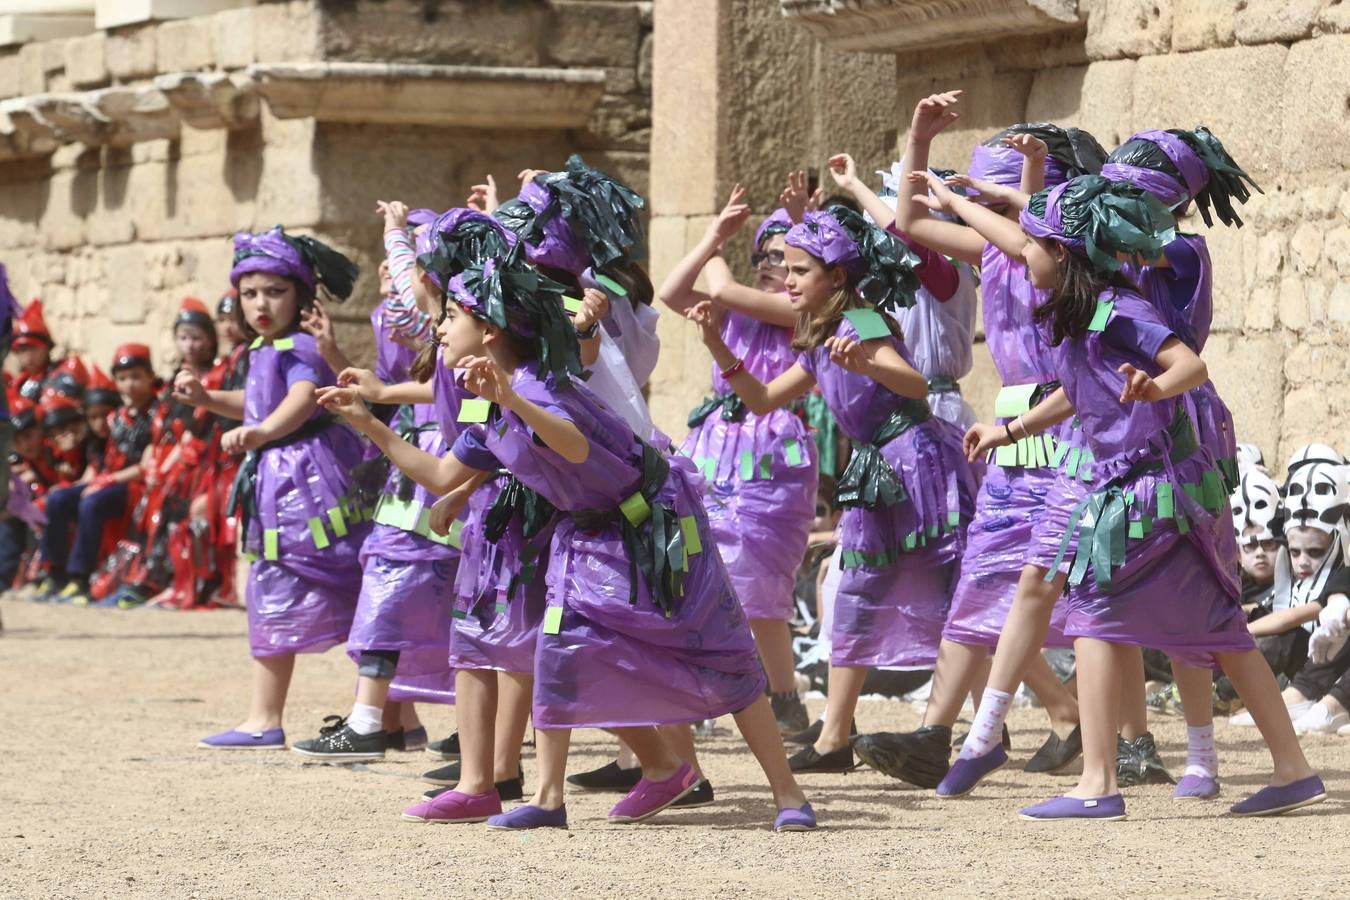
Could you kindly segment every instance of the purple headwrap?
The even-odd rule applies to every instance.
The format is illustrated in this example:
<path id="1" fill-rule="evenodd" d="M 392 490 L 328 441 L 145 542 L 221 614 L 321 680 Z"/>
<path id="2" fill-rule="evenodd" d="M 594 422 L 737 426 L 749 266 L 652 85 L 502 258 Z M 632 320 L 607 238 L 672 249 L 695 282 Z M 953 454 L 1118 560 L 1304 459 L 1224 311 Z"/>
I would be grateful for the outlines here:
<path id="1" fill-rule="evenodd" d="M 1071 182 L 1064 182 L 1048 190 L 1043 215 L 1038 216 L 1033 213 L 1030 205 L 1022 210 L 1019 216 L 1019 223 L 1025 232 L 1032 237 L 1053 240 L 1083 255 L 1087 255 L 1083 239 L 1066 234 L 1063 230 L 1062 213 L 1062 199 L 1065 191 Z"/>
<path id="2" fill-rule="evenodd" d="M 440 245 L 440 236 L 451 236 L 462 225 L 467 222 L 474 222 L 491 228 L 501 235 L 508 248 L 514 247 L 517 239 L 515 234 L 505 227 L 494 217 L 475 209 L 464 207 L 456 207 L 433 217 L 427 227 L 423 228 L 415 235 L 415 249 L 420 263 L 423 258 L 436 252 Z M 424 265 L 424 270 L 442 292 L 447 292 L 448 288 L 441 274 Z"/>
<path id="3" fill-rule="evenodd" d="M 425 224 L 429 224 L 436 219 L 437 213 L 433 210 L 425 208 L 420 208 L 409 211 L 407 215 L 407 221 L 408 225 L 415 228 Z"/>
<path id="4" fill-rule="evenodd" d="M 314 269 L 302 256 L 299 250 L 285 237 L 282 228 L 278 226 L 266 232 L 255 234 L 240 232 L 234 236 L 234 262 L 229 277 L 232 285 L 237 289 L 242 276 L 250 273 L 261 272 L 299 280 L 313 292 L 316 282 Z"/>
<path id="5" fill-rule="evenodd" d="M 1121 182 L 1133 185 L 1152 194 L 1170 207 L 1175 208 L 1190 199 L 1190 195 L 1182 184 L 1172 177 L 1163 172 L 1152 169 L 1119 163 L 1108 162 L 1103 168 L 1100 174 L 1112 181 Z"/>
<path id="6" fill-rule="evenodd" d="M 1179 137 L 1166 131 L 1152 130 L 1134 134 L 1129 140 L 1145 140 L 1155 144 L 1163 151 L 1176 167 L 1184 179 L 1187 193 L 1193 198 L 1204 190 L 1210 179 L 1209 169 L 1201 158 Z"/>
<path id="7" fill-rule="evenodd" d="M 1007 146 L 987 146 L 980 144 L 973 149 L 968 175 L 972 178 L 1006 186 L 1016 187 L 1020 184 L 1023 164 L 1026 156 Z M 1051 187 L 1064 183 L 1069 175 L 1063 164 L 1048 154 L 1044 162 L 1046 187 Z"/>
<path id="8" fill-rule="evenodd" d="M 805 251 L 830 266 L 841 265 L 855 278 L 866 272 L 866 263 L 862 256 L 858 245 L 832 214 L 822 211 L 810 211 L 805 214 L 802 222 L 795 225 L 786 232 L 785 243 Z"/>
<path id="9" fill-rule="evenodd" d="M 794 224 L 786 210 L 780 207 L 768 216 L 759 226 L 755 235 L 754 248 L 757 250 L 762 247 L 763 241 L 768 237 L 778 234 L 784 234 L 791 230 Z"/>
<path id="10" fill-rule="evenodd" d="M 543 234 L 537 243 L 525 242 L 526 257 L 532 264 L 554 268 L 579 276 L 591 263 L 590 255 L 583 241 L 579 240 L 566 220 L 560 215 L 554 215 L 548 218 L 540 218 L 537 223 Z M 543 213 L 550 204 L 550 189 L 533 180 L 523 186 L 517 199 L 523 202 L 537 215 Z"/>

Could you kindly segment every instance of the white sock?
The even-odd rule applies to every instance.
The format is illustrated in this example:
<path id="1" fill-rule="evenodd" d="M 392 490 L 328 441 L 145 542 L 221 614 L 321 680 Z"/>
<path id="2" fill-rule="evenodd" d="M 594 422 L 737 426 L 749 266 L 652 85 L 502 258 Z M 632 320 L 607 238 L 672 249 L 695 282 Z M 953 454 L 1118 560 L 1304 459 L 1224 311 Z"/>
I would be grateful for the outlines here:
<path id="1" fill-rule="evenodd" d="M 1213 724 L 1205 726 L 1187 727 L 1188 737 L 1188 746 L 1186 766 L 1183 774 L 1217 778 L 1218 774 L 1218 756 L 1214 741 Z"/>
<path id="2" fill-rule="evenodd" d="M 355 703 L 347 720 L 347 725 L 355 732 L 360 735 L 369 735 L 382 730 L 382 708 L 359 703 Z"/>
<path id="3" fill-rule="evenodd" d="M 964 742 L 958 758 L 967 759 L 985 755 L 997 745 L 1001 743 L 1003 725 L 1012 700 L 1012 694 L 989 688 L 985 688 L 971 730 Z"/>

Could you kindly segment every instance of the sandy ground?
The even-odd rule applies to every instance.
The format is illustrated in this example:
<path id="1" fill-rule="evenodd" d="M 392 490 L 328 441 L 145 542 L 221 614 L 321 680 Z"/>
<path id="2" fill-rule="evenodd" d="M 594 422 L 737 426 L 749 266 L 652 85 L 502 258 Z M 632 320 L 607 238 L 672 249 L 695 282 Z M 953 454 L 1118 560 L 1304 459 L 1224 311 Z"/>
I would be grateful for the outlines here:
<path id="1" fill-rule="evenodd" d="M 0 896 L 337 896 L 546 897 L 580 895 L 829 897 L 1091 895 L 1345 896 L 1345 847 L 1350 844 L 1350 738 L 1308 738 L 1305 743 L 1334 797 L 1324 805 L 1282 820 L 1237 820 L 1223 816 L 1226 803 L 1173 804 L 1165 787 L 1129 790 L 1129 820 L 1120 823 L 1036 824 L 1016 819 L 1016 808 L 1066 789 L 1071 779 L 1021 774 L 1020 766 L 1043 738 L 1041 712 L 1020 709 L 1011 720 L 1016 766 L 998 774 L 972 798 L 947 802 L 869 771 L 809 778 L 806 786 L 824 827 L 814 834 L 774 835 L 768 789 L 729 721 L 701 750 L 720 802 L 714 807 L 662 815 L 646 826 L 611 826 L 603 819 L 613 795 L 570 796 L 571 831 L 501 834 L 476 826 L 428 826 L 401 822 L 397 814 L 421 792 L 420 773 L 439 764 L 423 753 L 392 754 L 385 762 L 355 769 L 305 765 L 290 752 L 217 753 L 195 749 L 197 738 L 237 722 L 244 712 L 248 672 L 243 614 L 123 612 L 39 606 L 4 600 L 0 666 L 7 682 L 0 701 L 5 737 L 0 758 Z M 322 716 L 348 708 L 353 672 L 345 655 L 335 651 L 299 663 L 286 722 L 292 741 L 313 735 Z M 1255 733 L 1222 725 L 1219 731 L 1227 803 L 1263 783 L 1268 760 Z M 914 728 L 919 714 L 906 703 L 864 701 L 857 717 L 863 730 Z M 1184 754 L 1184 729 L 1178 719 L 1160 718 L 1153 725 L 1166 760 L 1178 768 Z M 578 770 L 602 763 L 609 744 L 599 732 L 581 732 L 574 741 L 573 768 Z M 453 709 L 424 709 L 434 739 L 453 729 Z"/>

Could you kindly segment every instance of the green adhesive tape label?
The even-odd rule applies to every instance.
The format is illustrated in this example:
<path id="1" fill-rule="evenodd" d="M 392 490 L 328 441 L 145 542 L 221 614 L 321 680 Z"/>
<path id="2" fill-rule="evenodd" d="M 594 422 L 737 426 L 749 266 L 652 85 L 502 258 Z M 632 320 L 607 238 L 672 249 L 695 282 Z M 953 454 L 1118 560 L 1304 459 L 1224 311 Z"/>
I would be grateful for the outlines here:
<path id="1" fill-rule="evenodd" d="M 323 520 L 318 517 L 312 517 L 308 519 L 308 525 L 312 540 L 316 548 L 321 550 L 330 547 L 330 542 L 324 529 Z"/>
<path id="2" fill-rule="evenodd" d="M 1095 332 L 1103 332 L 1108 323 L 1114 307 L 1114 302 L 1107 300 L 1099 300 L 1093 317 L 1089 325 L 1089 330 Z"/>
<path id="3" fill-rule="evenodd" d="M 650 517 L 651 512 L 649 504 L 640 493 L 635 493 L 620 504 L 620 510 L 632 526 L 638 527 Z"/>
<path id="4" fill-rule="evenodd" d="M 606 275 L 598 274 L 595 277 L 596 282 L 609 292 L 620 297 L 625 297 L 629 294 L 626 289 L 616 281 Z"/>
<path id="5" fill-rule="evenodd" d="M 1039 385 L 1033 383 L 1029 384 L 1006 386 L 1001 389 L 996 397 L 994 414 L 998 417 L 1007 418 L 1013 418 L 1030 410 L 1032 397 Z"/>
<path id="6" fill-rule="evenodd" d="M 863 341 L 888 337 L 892 334 L 887 324 L 879 312 L 873 309 L 852 309 L 843 314 L 854 327 L 858 335 L 858 339 Z"/>
<path id="7" fill-rule="evenodd" d="M 327 517 L 335 535 L 340 538 L 347 536 L 348 532 L 345 519 L 341 509 L 336 506 L 327 510 Z"/>
<path id="8" fill-rule="evenodd" d="M 583 306 L 583 300 L 568 296 L 563 296 L 562 300 L 565 309 L 568 313 L 575 314 L 580 312 Z"/>
<path id="9" fill-rule="evenodd" d="M 487 422 L 491 407 L 490 401 L 480 398 L 469 398 L 462 402 L 457 421 L 463 423 L 475 424 Z"/>
<path id="10" fill-rule="evenodd" d="M 265 529 L 263 533 L 263 541 L 264 547 L 263 554 L 263 558 L 270 561 L 279 559 L 278 536 L 278 531 L 275 529 Z"/>
<path id="11" fill-rule="evenodd" d="M 1174 514 L 1174 507 L 1173 486 L 1169 483 L 1164 482 L 1158 484 L 1156 490 L 1158 517 L 1165 519 L 1172 518 Z"/>
<path id="12" fill-rule="evenodd" d="M 784 448 L 786 461 L 789 466 L 798 467 L 803 464 L 803 459 L 800 444 L 796 439 L 788 439 L 785 443 Z"/>
<path id="13" fill-rule="evenodd" d="M 746 481 L 752 480 L 754 476 L 754 458 L 751 451 L 747 450 L 740 453 L 740 466 L 741 480 Z"/>
<path id="14" fill-rule="evenodd" d="M 702 550 L 701 537 L 699 533 L 697 519 L 693 516 L 685 516 L 680 519 L 680 525 L 685 547 L 688 555 L 698 555 Z"/>
<path id="15" fill-rule="evenodd" d="M 563 609 L 559 606 L 547 607 L 543 622 L 543 633 L 550 635 L 555 635 L 560 634 Z"/>

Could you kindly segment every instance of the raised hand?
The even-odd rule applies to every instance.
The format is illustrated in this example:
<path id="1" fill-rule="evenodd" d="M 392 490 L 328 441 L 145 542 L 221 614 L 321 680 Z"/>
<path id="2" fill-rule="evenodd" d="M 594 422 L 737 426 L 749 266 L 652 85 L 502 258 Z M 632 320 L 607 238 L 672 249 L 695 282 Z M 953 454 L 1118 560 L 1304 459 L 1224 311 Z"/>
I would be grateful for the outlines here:
<path id="1" fill-rule="evenodd" d="M 1009 202 L 1017 191 L 1013 188 L 981 179 L 976 179 L 964 174 L 959 173 L 947 177 L 944 182 L 949 188 L 960 187 L 966 189 L 968 193 L 977 193 L 985 200 L 997 202 Z"/>
<path id="2" fill-rule="evenodd" d="M 504 370 L 489 358 L 469 356 L 461 360 L 456 367 L 465 369 L 464 385 L 467 390 L 481 398 L 497 404 L 504 408 L 510 408 L 517 397 L 511 385 L 511 375 Z"/>
<path id="3" fill-rule="evenodd" d="M 527 168 L 520 171 L 517 175 L 522 190 L 526 184 L 532 181 L 538 176 L 543 174 L 547 174 L 547 170 L 535 169 L 531 168 Z"/>
<path id="4" fill-rule="evenodd" d="M 386 230 L 407 227 L 408 207 L 400 201 L 377 201 L 376 210 L 377 214 L 384 217 Z"/>
<path id="5" fill-rule="evenodd" d="M 172 392 L 175 399 L 194 407 L 198 407 L 208 402 L 208 394 L 201 382 L 193 373 L 186 369 L 181 369 L 175 377 Z"/>
<path id="6" fill-rule="evenodd" d="M 601 321 L 607 316 L 610 310 L 610 301 L 606 293 L 594 288 L 586 288 L 583 293 L 581 309 L 574 315 L 573 322 L 578 333 L 587 331 L 592 325 Z"/>
<path id="7" fill-rule="evenodd" d="M 331 320 L 322 302 L 316 298 L 310 308 L 302 312 L 300 324 L 302 330 L 314 337 L 321 350 L 334 350 L 338 347 Z"/>
<path id="8" fill-rule="evenodd" d="M 943 212 L 950 212 L 952 204 L 957 196 L 943 180 L 929 170 L 924 170 L 906 174 L 906 182 L 914 192 L 913 199 L 934 211 Z"/>
<path id="9" fill-rule="evenodd" d="M 784 208 L 794 223 L 800 223 L 807 208 L 809 197 L 807 175 L 803 169 L 796 172 L 788 172 L 787 183 L 779 198 L 779 205 Z"/>
<path id="10" fill-rule="evenodd" d="M 750 206 L 745 202 L 746 190 L 742 184 L 735 184 L 727 203 L 709 228 L 709 235 L 715 238 L 720 246 L 739 231 L 748 220 L 752 212 Z"/>
<path id="11" fill-rule="evenodd" d="M 702 342 L 709 347 L 722 342 L 720 331 L 720 323 L 721 317 L 720 310 L 709 301 L 703 301 L 691 307 L 685 311 L 685 317 L 698 327 Z"/>
<path id="12" fill-rule="evenodd" d="M 1048 154 L 1048 146 L 1040 139 L 1028 133 L 1020 133 L 1006 136 L 1001 140 L 1004 145 L 1018 152 L 1029 159 L 1044 159 Z"/>
<path id="13" fill-rule="evenodd" d="M 821 207 L 824 201 L 824 191 L 822 187 L 817 187 L 812 193 L 807 202 L 806 211 L 818 211 Z"/>
<path id="14" fill-rule="evenodd" d="M 831 156 L 828 161 L 830 173 L 837 186 L 843 190 L 850 191 L 858 181 L 856 163 L 849 154 L 842 153 Z"/>
<path id="15" fill-rule="evenodd" d="M 934 93 L 917 103 L 912 119 L 911 126 L 914 139 L 924 142 L 929 142 L 938 134 L 959 118 L 960 114 L 957 109 L 962 90 Z"/>
<path id="16" fill-rule="evenodd" d="M 381 402 L 382 393 L 386 386 L 371 370 L 352 367 L 344 369 L 337 375 L 336 382 L 339 387 L 352 387 L 363 400 L 376 403 Z"/>
<path id="17" fill-rule="evenodd" d="M 466 201 L 466 206 L 489 214 L 495 211 L 499 205 L 497 188 L 494 177 L 489 173 L 486 177 L 485 183 L 473 185 Z"/>
<path id="18" fill-rule="evenodd" d="M 359 429 L 364 425 L 375 420 L 356 388 L 350 387 L 326 386 L 316 389 L 315 398 L 318 405 L 326 410 L 339 416 Z"/>
<path id="19" fill-rule="evenodd" d="M 831 362 L 851 372 L 865 374 L 870 366 L 870 359 L 863 347 L 862 342 L 851 338 L 840 336 L 836 336 L 826 339 L 824 346 L 829 351 Z"/>
<path id="20" fill-rule="evenodd" d="M 988 451 L 1008 443 L 1006 430 L 1002 426 L 982 423 L 976 423 L 968 430 L 963 439 L 963 448 L 969 462 L 975 462 L 982 458 Z"/>
<path id="21" fill-rule="evenodd" d="M 1162 391 L 1152 377 L 1127 362 L 1119 367 L 1118 372 L 1125 375 L 1125 383 L 1120 396 L 1120 403 L 1137 402 L 1152 402 L 1162 399 Z"/>

